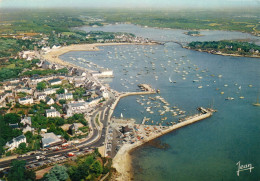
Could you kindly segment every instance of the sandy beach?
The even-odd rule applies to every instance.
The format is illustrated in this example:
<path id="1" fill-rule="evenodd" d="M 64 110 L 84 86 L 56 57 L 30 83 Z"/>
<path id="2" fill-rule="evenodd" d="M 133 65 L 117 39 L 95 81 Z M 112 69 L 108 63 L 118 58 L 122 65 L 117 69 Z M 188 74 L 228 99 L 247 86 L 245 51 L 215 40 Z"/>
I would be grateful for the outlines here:
<path id="1" fill-rule="evenodd" d="M 70 66 L 77 67 L 76 65 L 66 62 L 59 58 L 59 56 L 72 51 L 97 51 L 101 50 L 97 47 L 101 46 L 105 46 L 124 45 L 155 45 L 156 43 L 117 43 L 98 43 L 94 44 L 78 44 L 66 46 L 59 48 L 53 49 L 49 52 L 43 55 L 43 59 L 44 59 L 50 62 L 59 64 L 65 66 Z M 81 66 L 80 68 L 82 68 Z"/>

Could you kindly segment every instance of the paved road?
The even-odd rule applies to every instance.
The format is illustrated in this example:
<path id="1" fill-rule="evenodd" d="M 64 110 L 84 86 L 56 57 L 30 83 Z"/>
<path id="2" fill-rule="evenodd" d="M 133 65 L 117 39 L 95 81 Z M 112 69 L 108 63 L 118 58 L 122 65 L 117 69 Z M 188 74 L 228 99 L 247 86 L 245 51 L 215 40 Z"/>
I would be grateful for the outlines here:
<path id="1" fill-rule="evenodd" d="M 55 151 L 46 151 L 46 155 L 45 153 L 44 155 L 47 159 L 56 155 L 66 155 L 70 152 L 72 152 L 80 150 L 86 148 L 94 147 L 98 147 L 103 145 L 105 140 L 106 130 L 108 123 L 108 117 L 110 109 L 110 105 L 113 103 L 115 99 L 110 99 L 101 107 L 96 109 L 96 111 L 92 114 L 90 122 L 93 132 L 92 136 L 91 137 L 75 146 L 78 148 L 70 147 L 68 148 L 63 150 Z M 17 160 L 24 160 L 28 162 L 26 163 L 36 160 L 36 156 L 41 155 L 43 155 L 41 153 L 37 153 L 37 154 L 17 158 Z M 95 120 L 96 117 L 99 112 L 101 112 L 101 118 L 100 122 L 101 121 L 103 125 L 103 129 L 101 130 L 100 130 L 96 127 Z M 12 161 L 13 160 L 10 160 L 6 161 L 0 162 L 0 168 L 2 168 L 9 167 Z"/>

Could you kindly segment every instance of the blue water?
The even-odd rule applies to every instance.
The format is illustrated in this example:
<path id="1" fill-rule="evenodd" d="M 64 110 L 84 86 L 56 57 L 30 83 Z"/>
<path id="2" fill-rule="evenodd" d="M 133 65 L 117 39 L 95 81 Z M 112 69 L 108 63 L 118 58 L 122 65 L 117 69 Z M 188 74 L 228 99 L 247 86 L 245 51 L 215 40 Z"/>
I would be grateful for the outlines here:
<path id="1" fill-rule="evenodd" d="M 260 108 L 252 106 L 256 99 L 260 86 L 260 59 L 252 58 L 220 56 L 184 49 L 174 43 L 167 43 L 163 45 L 146 46 L 136 45 L 112 46 L 103 46 L 99 52 L 70 52 L 60 57 L 65 60 L 89 68 L 86 62 L 77 60 L 77 58 L 83 58 L 87 61 L 93 62 L 97 65 L 113 69 L 115 77 L 114 79 L 106 80 L 112 88 L 118 91 L 136 91 L 138 83 L 150 83 L 153 87 L 161 90 L 160 96 L 169 102 L 171 106 L 176 106 L 182 110 L 186 111 L 186 115 L 194 114 L 198 106 L 206 107 L 212 105 L 218 110 L 212 117 L 168 134 L 158 139 L 164 143 L 170 144 L 170 149 L 162 150 L 146 145 L 137 149 L 133 153 L 134 180 L 166 180 L 182 181 L 191 180 L 199 181 L 210 180 L 260 180 Z M 158 123 L 162 117 L 168 116 L 168 121 L 178 120 L 170 114 L 159 115 L 158 108 L 153 108 L 154 114 L 145 111 L 145 107 L 136 102 L 137 99 L 144 99 L 137 95 L 121 99 L 113 115 L 119 117 L 122 112 L 125 117 L 134 118 L 140 123 L 145 115 Z M 190 41 L 194 38 L 183 35 L 181 30 L 165 30 L 149 28 L 144 28 L 132 25 L 109 25 L 97 30 L 129 32 L 163 41 L 165 37 L 175 37 L 171 39 Z M 258 39 L 247 34 L 235 32 L 207 31 L 203 37 L 194 37 L 199 40 L 213 40 L 244 38 Z M 251 173 L 247 171 L 240 172 L 240 177 L 236 175 L 238 160 L 243 164 L 251 163 L 254 168 Z M 234 101 L 226 101 L 225 97 L 234 97 Z M 88 31 L 97 29 L 88 27 L 83 29 Z M 170 77 L 176 84 L 168 82 Z M 191 80 L 199 80 L 196 84 Z M 204 87 L 198 90 L 198 86 Z M 149 95 L 153 98 L 157 95 Z M 239 99 L 242 95 L 245 99 Z M 149 97 L 145 95 L 144 100 Z M 221 79 L 217 75 L 222 75 Z M 220 92 L 224 92 L 223 96 Z"/>

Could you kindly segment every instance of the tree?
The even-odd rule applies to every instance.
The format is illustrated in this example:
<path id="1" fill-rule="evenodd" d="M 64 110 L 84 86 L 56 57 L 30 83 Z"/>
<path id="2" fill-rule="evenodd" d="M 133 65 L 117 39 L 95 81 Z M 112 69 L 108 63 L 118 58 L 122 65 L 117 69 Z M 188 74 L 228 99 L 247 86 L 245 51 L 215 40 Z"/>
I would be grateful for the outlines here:
<path id="1" fill-rule="evenodd" d="M 14 124 L 15 123 L 19 123 L 21 118 L 20 117 L 18 114 L 13 113 L 9 113 L 4 116 L 4 120 L 6 123 L 10 123 Z"/>
<path id="2" fill-rule="evenodd" d="M 46 82 L 42 81 L 44 82 L 41 82 L 37 83 L 37 85 L 36 89 L 41 91 L 45 89 L 47 86 Z"/>
<path id="3" fill-rule="evenodd" d="M 46 181 L 66 181 L 69 177 L 69 175 L 68 175 L 66 167 L 57 165 L 55 165 L 50 171 L 50 172 L 45 175 L 43 180 Z"/>
<path id="4" fill-rule="evenodd" d="M 64 94 L 65 93 L 65 89 L 63 88 L 61 88 L 57 90 L 56 93 L 59 94 Z"/>
<path id="5" fill-rule="evenodd" d="M 31 181 L 36 180 L 36 173 L 32 170 L 26 170 L 25 173 L 25 177 L 26 177 L 28 181 Z"/>
<path id="6" fill-rule="evenodd" d="M 100 162 L 96 160 L 90 167 L 90 173 L 95 175 L 97 178 L 103 171 L 103 170 L 102 166 Z"/>
<path id="7" fill-rule="evenodd" d="M 62 99 L 60 100 L 59 101 L 59 102 L 61 105 L 66 104 L 66 100 Z"/>
<path id="8" fill-rule="evenodd" d="M 26 162 L 24 160 L 20 161 L 18 160 L 14 160 L 13 162 L 12 160 L 10 172 L 8 174 L 8 181 L 23 181 L 27 180 L 25 174 L 26 169 L 25 168 Z"/>

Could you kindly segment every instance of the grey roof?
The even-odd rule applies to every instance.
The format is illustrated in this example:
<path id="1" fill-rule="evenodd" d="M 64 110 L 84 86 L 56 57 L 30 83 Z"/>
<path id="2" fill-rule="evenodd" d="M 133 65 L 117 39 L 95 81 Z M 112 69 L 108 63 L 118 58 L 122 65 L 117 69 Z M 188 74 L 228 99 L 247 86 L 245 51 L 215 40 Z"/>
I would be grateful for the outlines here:
<path id="1" fill-rule="evenodd" d="M 26 117 L 22 118 L 21 122 L 24 122 L 25 125 L 26 123 L 30 125 L 31 125 L 31 117 Z"/>
<path id="2" fill-rule="evenodd" d="M 14 140 L 18 142 L 19 141 L 26 138 L 24 135 L 19 135 L 21 136 L 16 137 Z"/>
<path id="3" fill-rule="evenodd" d="M 53 83 L 61 81 L 61 79 L 57 78 L 56 79 L 52 79 L 47 82 L 52 83 Z"/>
<path id="4" fill-rule="evenodd" d="M 32 98 L 30 97 L 22 97 L 24 98 L 19 98 L 20 102 L 21 101 L 27 100 Z"/>
<path id="5" fill-rule="evenodd" d="M 54 109 L 48 109 L 47 108 L 46 113 L 56 112 L 58 110 Z"/>
<path id="6" fill-rule="evenodd" d="M 79 102 L 75 103 L 73 103 L 67 104 L 72 107 L 76 107 L 85 106 L 85 102 Z"/>
<path id="7" fill-rule="evenodd" d="M 50 97 L 46 97 L 46 102 L 48 102 L 53 98 Z"/>
<path id="8" fill-rule="evenodd" d="M 51 133 L 42 134 L 43 139 L 42 137 L 42 143 L 43 145 L 47 145 L 61 141 L 61 139 L 57 137 L 54 133 L 51 132 Z"/>

